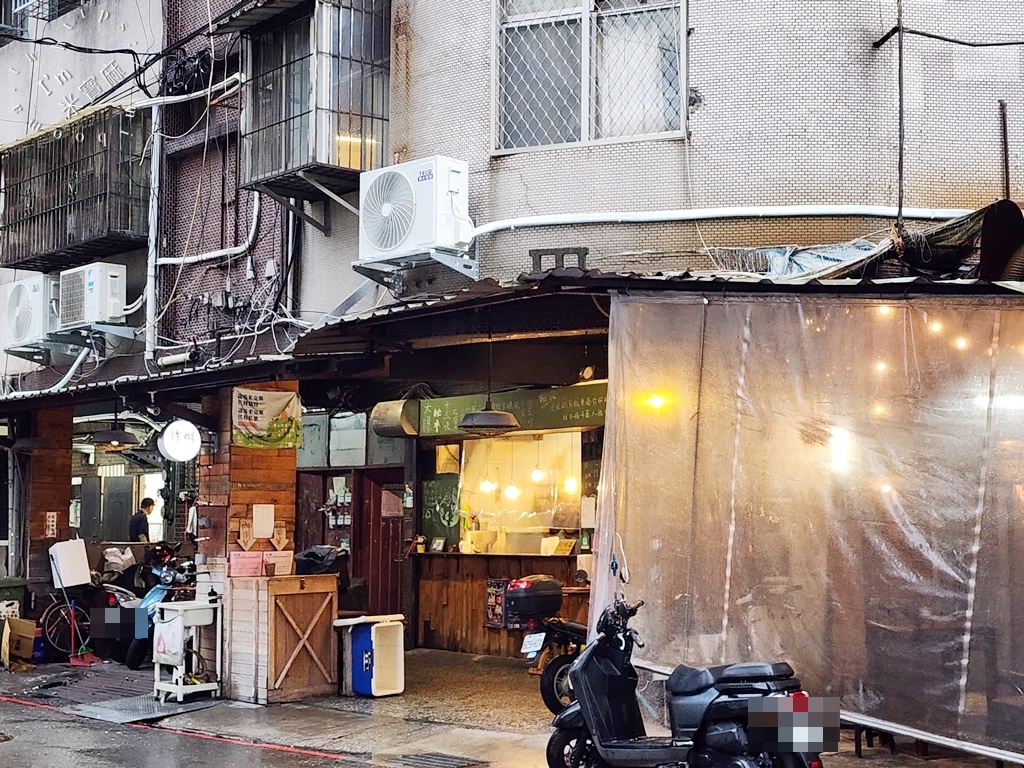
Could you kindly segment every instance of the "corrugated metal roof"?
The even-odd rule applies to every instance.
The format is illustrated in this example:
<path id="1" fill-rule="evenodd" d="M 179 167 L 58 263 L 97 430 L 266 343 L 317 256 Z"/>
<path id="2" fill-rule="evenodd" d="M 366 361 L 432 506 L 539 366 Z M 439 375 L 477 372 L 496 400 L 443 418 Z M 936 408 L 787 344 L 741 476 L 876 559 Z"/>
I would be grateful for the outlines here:
<path id="1" fill-rule="evenodd" d="M 480 305 L 569 291 L 607 292 L 612 290 L 737 291 L 749 290 L 786 292 L 835 290 L 844 293 L 937 293 L 1000 294 L 1024 292 L 1024 283 L 1016 280 L 984 280 L 977 277 L 988 267 L 990 273 L 1002 274 L 1006 267 L 1005 258 L 986 265 L 984 252 L 979 255 L 978 241 L 983 228 L 995 223 L 1001 240 L 1013 239 L 1013 227 L 1022 214 L 1019 207 L 1009 201 L 1002 201 L 964 216 L 914 233 L 908 233 L 898 242 L 895 233 L 872 248 L 856 247 L 846 261 L 826 263 L 819 269 L 804 272 L 807 263 L 795 264 L 793 273 L 769 278 L 768 274 L 726 270 L 646 273 L 605 271 L 566 266 L 520 276 L 515 282 L 502 285 L 490 279 L 474 283 L 463 290 L 432 297 L 421 298 L 333 318 L 324 318 L 315 328 L 302 334 L 290 350 L 295 354 L 324 354 L 332 341 L 341 345 L 346 334 L 340 325 L 372 325 Z M 879 265 L 888 262 L 914 274 L 899 276 L 881 276 Z"/>
<path id="2" fill-rule="evenodd" d="M 311 0 L 258 0 L 254 4 L 237 12 L 218 24 L 214 30 L 214 34 L 223 34 L 237 32 L 242 32 L 269 20 L 287 11 L 305 4 L 309 4 Z"/>

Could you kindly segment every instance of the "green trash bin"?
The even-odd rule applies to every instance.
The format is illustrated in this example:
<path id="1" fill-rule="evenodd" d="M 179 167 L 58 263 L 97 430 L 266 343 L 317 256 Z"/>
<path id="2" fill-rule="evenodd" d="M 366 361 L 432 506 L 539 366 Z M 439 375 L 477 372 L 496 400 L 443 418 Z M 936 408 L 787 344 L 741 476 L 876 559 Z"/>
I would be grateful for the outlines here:
<path id="1" fill-rule="evenodd" d="M 20 616 L 25 618 L 27 606 L 26 601 L 28 580 L 14 577 L 7 577 L 5 578 L 0 578 L 0 602 L 9 601 L 17 601 L 20 605 Z"/>

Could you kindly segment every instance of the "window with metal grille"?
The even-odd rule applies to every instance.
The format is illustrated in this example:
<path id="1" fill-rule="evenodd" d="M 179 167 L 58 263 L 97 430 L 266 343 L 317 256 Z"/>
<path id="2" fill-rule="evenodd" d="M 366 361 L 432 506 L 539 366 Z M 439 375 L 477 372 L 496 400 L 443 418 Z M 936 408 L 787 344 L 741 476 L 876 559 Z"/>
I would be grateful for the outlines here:
<path id="1" fill-rule="evenodd" d="M 0 0 L 0 47 L 8 44 L 21 37 L 25 36 L 27 31 L 24 14 L 14 11 L 15 0 Z"/>
<path id="2" fill-rule="evenodd" d="M 251 47 L 253 74 L 251 105 L 252 110 L 251 129 L 249 135 L 251 150 L 251 178 L 260 178 L 288 168 L 300 167 L 311 161 L 310 126 L 312 117 L 310 52 L 311 16 L 306 16 L 253 38 Z"/>
<path id="3" fill-rule="evenodd" d="M 86 0 L 13 0 L 13 8 L 15 12 L 24 16 L 37 18 L 46 21 L 55 19 L 60 16 L 84 5 Z"/>
<path id="4" fill-rule="evenodd" d="M 497 0 L 500 4 L 497 87 L 498 120 L 495 150 L 505 150 L 628 137 L 659 136 L 683 131 L 682 58 L 685 54 L 680 0 L 595 0 L 585 3 L 580 0 Z"/>

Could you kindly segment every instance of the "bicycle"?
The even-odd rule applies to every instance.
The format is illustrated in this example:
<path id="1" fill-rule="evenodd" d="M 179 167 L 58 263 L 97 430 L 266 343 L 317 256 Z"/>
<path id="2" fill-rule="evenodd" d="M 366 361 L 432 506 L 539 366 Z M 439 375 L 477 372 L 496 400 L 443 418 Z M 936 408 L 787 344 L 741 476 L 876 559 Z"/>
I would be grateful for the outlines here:
<path id="1" fill-rule="evenodd" d="M 66 595 L 62 593 L 51 593 L 52 604 L 45 609 L 40 620 L 44 637 L 49 647 L 61 655 L 71 656 L 89 644 L 91 625 L 89 612 L 73 600 L 69 601 Z"/>

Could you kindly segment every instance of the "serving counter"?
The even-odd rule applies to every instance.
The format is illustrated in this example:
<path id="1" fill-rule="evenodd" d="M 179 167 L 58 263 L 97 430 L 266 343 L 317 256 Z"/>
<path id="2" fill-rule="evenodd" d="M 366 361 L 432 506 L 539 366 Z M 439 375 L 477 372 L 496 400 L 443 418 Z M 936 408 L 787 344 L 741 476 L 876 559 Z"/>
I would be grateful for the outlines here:
<path id="1" fill-rule="evenodd" d="M 429 553 L 416 555 L 418 594 L 418 620 L 416 628 L 417 645 L 422 647 L 485 655 L 518 657 L 524 631 L 486 627 L 487 583 L 489 579 L 512 579 L 533 574 L 550 574 L 568 588 L 575 587 L 573 577 L 577 569 L 577 556 L 502 555 L 482 554 Z M 589 590 L 568 589 L 564 596 L 560 615 L 567 619 L 586 622 L 589 602 Z"/>

